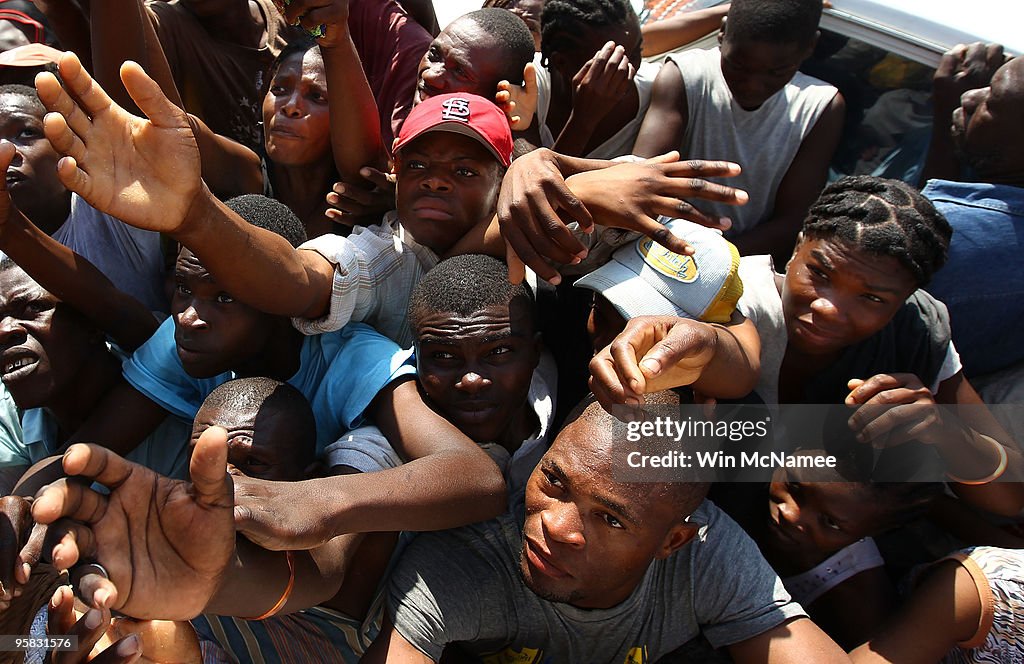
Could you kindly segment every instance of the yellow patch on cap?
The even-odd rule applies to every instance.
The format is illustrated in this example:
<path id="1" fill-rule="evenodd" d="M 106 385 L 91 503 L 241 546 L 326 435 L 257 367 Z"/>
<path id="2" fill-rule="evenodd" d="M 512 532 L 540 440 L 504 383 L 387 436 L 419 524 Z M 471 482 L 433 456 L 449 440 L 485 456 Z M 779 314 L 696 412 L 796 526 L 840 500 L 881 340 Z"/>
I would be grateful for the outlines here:
<path id="1" fill-rule="evenodd" d="M 681 255 L 671 251 L 649 239 L 642 239 L 637 242 L 636 247 L 644 262 L 660 273 L 670 278 L 683 283 L 691 283 L 698 278 L 698 266 L 691 256 Z"/>

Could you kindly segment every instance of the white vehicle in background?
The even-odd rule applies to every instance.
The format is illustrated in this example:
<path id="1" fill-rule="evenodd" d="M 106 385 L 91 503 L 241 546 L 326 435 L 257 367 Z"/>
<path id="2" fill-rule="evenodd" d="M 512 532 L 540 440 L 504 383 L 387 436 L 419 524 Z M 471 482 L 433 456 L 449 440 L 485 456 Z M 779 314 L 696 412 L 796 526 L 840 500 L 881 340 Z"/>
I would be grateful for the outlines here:
<path id="1" fill-rule="evenodd" d="M 984 42 L 1002 43 L 1008 56 L 1024 53 L 1024 2 L 1017 0 L 833 0 L 823 13 L 821 24 L 822 35 L 814 56 L 805 63 L 802 71 L 837 85 L 848 103 L 847 126 L 833 165 L 834 176 L 868 173 L 916 182 L 928 142 L 932 116 L 930 102 L 931 79 L 943 53 L 959 43 Z M 678 3 L 691 10 L 721 4 L 718 0 L 699 0 Z M 715 33 L 682 48 L 706 48 L 716 45 Z M 652 7 L 658 0 L 647 0 Z"/>

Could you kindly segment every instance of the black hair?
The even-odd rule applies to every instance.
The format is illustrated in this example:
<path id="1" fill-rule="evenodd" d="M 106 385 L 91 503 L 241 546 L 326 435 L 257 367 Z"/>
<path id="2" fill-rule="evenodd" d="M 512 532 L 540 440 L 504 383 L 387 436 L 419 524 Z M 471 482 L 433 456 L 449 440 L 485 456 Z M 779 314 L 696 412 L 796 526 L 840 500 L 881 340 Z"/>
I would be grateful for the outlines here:
<path id="1" fill-rule="evenodd" d="M 487 307 L 509 305 L 518 299 L 525 303 L 531 324 L 536 327 L 536 312 L 532 293 L 525 283 L 513 285 L 508 281 L 508 269 L 505 263 L 493 257 L 476 254 L 466 254 L 452 257 L 438 264 L 423 277 L 413 290 L 409 303 L 408 315 L 412 330 L 417 330 L 424 317 L 433 312 L 449 312 L 464 316 L 470 315 Z"/>
<path id="2" fill-rule="evenodd" d="M 676 480 L 669 482 L 647 482 L 635 484 L 637 498 L 647 499 L 653 497 L 669 501 L 675 506 L 680 519 L 685 519 L 700 505 L 707 495 L 711 485 L 707 482 L 700 481 L 698 471 L 680 471 Z M 575 422 L 583 422 L 594 431 L 606 432 L 613 437 L 617 431 L 624 431 L 625 425 L 601 406 L 591 393 L 581 401 L 567 417 L 564 428 Z M 666 407 L 674 409 L 677 414 L 680 404 L 691 403 L 687 391 L 673 389 L 644 395 L 644 411 L 650 416 L 661 415 Z M 636 450 L 642 448 L 645 443 L 641 442 Z"/>
<path id="3" fill-rule="evenodd" d="M 868 176 L 847 176 L 826 187 L 818 199 L 811 207 L 802 229 L 804 236 L 820 239 L 837 239 L 868 253 L 894 257 L 910 272 L 920 288 L 926 286 L 934 273 L 945 263 L 952 231 L 950 225 L 929 200 L 913 187 L 900 181 Z"/>
<path id="4" fill-rule="evenodd" d="M 282 49 L 271 65 L 270 74 L 270 81 L 276 76 L 278 71 L 285 61 L 294 55 L 299 54 L 303 54 L 312 49 L 318 46 L 316 39 L 304 33 L 302 33 L 297 36 L 290 39 L 286 46 Z"/>
<path id="5" fill-rule="evenodd" d="M 6 84 L 0 86 L 0 95 L 12 95 L 24 97 L 29 100 L 33 111 L 37 113 L 41 119 L 45 115 L 47 111 L 39 98 L 37 92 L 33 87 L 21 84 Z"/>
<path id="6" fill-rule="evenodd" d="M 822 0 L 733 0 L 727 15 L 725 31 L 728 38 L 732 41 L 741 39 L 779 44 L 798 44 L 802 46 L 810 45 L 818 31 L 823 5 Z"/>
<path id="7" fill-rule="evenodd" d="M 569 51 L 577 42 L 583 26 L 592 27 L 625 26 L 630 16 L 636 16 L 629 0 L 549 0 L 545 3 L 541 19 L 541 48 L 543 57 L 546 61 L 554 51 Z"/>
<path id="8" fill-rule="evenodd" d="M 251 224 L 255 226 L 275 233 L 287 240 L 293 247 L 297 247 L 306 241 L 307 237 L 304 226 L 291 209 L 278 201 L 259 194 L 247 194 L 226 200 L 225 205 Z"/>
<path id="9" fill-rule="evenodd" d="M 311 407 L 305 396 L 292 385 L 267 377 L 248 377 L 228 381 L 215 388 L 205 399 L 201 408 L 206 410 L 215 409 L 225 412 L 252 412 L 258 417 L 267 410 L 288 415 L 290 437 L 287 442 L 291 451 L 298 460 L 297 466 L 304 469 L 315 460 L 316 435 L 316 421 Z"/>
<path id="10" fill-rule="evenodd" d="M 495 7 L 487 7 L 464 14 L 463 18 L 470 19 L 500 44 L 506 55 L 504 59 L 507 68 L 502 71 L 499 80 L 508 80 L 517 85 L 522 80 L 524 67 L 532 61 L 535 53 L 533 37 L 525 23 L 520 17 L 506 9 Z"/>

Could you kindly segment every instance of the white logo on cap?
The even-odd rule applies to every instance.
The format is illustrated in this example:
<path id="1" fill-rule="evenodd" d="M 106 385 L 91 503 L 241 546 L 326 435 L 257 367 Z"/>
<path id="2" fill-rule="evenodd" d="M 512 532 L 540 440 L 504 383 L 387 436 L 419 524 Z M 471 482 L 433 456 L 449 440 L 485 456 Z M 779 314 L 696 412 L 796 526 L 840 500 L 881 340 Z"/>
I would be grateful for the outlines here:
<path id="1" fill-rule="evenodd" d="M 453 98 L 442 101 L 442 121 L 454 120 L 468 122 L 470 117 L 470 108 L 468 99 L 460 98 Z"/>

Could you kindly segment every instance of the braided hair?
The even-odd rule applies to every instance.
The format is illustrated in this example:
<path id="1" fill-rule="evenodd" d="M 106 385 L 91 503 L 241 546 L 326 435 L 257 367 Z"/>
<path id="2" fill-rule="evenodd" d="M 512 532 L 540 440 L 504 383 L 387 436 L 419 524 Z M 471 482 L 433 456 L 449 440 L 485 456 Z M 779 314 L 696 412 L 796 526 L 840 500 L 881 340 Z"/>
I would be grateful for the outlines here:
<path id="1" fill-rule="evenodd" d="M 927 198 L 914 188 L 904 182 L 870 176 L 848 176 L 828 186 L 810 209 L 802 230 L 804 236 L 819 239 L 838 239 L 866 253 L 894 257 L 910 272 L 919 287 L 924 287 L 946 260 L 952 231 L 950 225 Z"/>
<path id="2" fill-rule="evenodd" d="M 629 0 L 548 0 L 544 6 L 541 22 L 541 47 L 543 57 L 546 61 L 555 50 L 554 46 L 559 46 L 557 50 L 568 51 L 578 40 L 582 26 L 593 27 L 601 27 L 625 25 L 629 17 L 634 14 Z"/>

